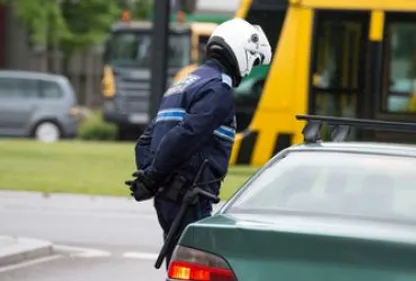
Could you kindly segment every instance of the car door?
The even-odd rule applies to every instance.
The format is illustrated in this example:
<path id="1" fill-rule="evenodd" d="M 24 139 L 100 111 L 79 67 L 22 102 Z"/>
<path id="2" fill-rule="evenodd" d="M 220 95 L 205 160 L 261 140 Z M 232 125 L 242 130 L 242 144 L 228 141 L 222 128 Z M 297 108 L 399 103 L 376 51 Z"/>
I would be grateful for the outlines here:
<path id="1" fill-rule="evenodd" d="M 0 77 L 0 134 L 8 136 L 22 136 L 26 134 L 28 125 L 30 122 L 31 118 L 36 110 L 36 103 L 38 92 L 37 82 L 35 80 L 11 77 Z"/>

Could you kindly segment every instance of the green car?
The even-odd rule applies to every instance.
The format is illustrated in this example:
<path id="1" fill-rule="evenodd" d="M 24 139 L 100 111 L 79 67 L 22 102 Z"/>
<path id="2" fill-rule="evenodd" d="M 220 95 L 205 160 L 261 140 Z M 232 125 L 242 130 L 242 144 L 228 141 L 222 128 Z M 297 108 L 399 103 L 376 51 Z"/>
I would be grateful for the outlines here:
<path id="1" fill-rule="evenodd" d="M 307 143 L 290 147 L 279 153 L 257 172 L 211 217 L 190 225 L 184 231 L 172 257 L 168 272 L 168 280 L 235 281 L 416 281 L 416 145 L 369 143 L 344 141 L 350 127 L 363 126 L 362 120 L 342 118 L 328 118 L 328 123 L 336 125 L 335 141 L 321 142 L 317 140 L 317 124 L 327 120 L 318 116 L 309 120 L 304 132 Z M 379 121 L 368 121 L 367 127 L 416 132 L 416 124 L 384 124 Z"/>

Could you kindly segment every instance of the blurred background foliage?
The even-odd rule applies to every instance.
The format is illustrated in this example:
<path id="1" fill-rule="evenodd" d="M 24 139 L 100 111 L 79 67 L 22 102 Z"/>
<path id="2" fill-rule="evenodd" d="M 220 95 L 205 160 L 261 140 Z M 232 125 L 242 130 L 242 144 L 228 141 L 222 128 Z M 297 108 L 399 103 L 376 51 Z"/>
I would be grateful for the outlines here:
<path id="1" fill-rule="evenodd" d="M 0 3 L 12 5 L 17 17 L 24 25 L 30 33 L 33 44 L 40 46 L 40 48 L 55 48 L 60 50 L 63 54 L 64 58 L 68 58 L 77 51 L 88 47 L 100 44 L 106 37 L 112 24 L 121 18 L 123 11 L 128 9 L 131 13 L 132 20 L 145 20 L 149 18 L 153 8 L 153 0 L 43 0 L 0 0 Z"/>

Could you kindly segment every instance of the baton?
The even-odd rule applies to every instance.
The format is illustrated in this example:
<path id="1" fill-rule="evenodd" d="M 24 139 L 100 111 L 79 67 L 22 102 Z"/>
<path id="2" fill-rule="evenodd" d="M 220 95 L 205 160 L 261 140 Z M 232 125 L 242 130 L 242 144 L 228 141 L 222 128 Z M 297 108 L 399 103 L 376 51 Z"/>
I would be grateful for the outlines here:
<path id="1" fill-rule="evenodd" d="M 204 160 L 194 179 L 192 186 L 186 193 L 182 201 L 181 207 L 173 222 L 171 227 L 169 230 L 167 237 L 154 266 L 157 269 L 159 269 L 165 257 L 168 250 L 171 246 L 174 241 L 174 237 L 178 234 L 179 227 L 190 205 L 195 201 L 196 197 L 200 195 L 209 199 L 217 203 L 220 201 L 219 197 L 214 195 L 197 187 L 198 181 L 201 176 L 203 171 L 208 163 L 208 160 Z"/>

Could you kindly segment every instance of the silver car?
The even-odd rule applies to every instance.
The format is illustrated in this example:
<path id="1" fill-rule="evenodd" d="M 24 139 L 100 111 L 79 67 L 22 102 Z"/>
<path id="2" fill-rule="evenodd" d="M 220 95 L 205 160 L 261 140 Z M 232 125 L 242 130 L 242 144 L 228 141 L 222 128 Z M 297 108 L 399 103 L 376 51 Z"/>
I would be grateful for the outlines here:
<path id="1" fill-rule="evenodd" d="M 52 142 L 62 138 L 67 138 L 76 137 L 78 130 L 78 113 L 77 100 L 72 86 L 66 77 L 59 75 L 36 72 L 24 71 L 8 71 L 4 70 L 0 72 L 0 136 L 4 137 L 33 137 L 44 142 Z"/>

